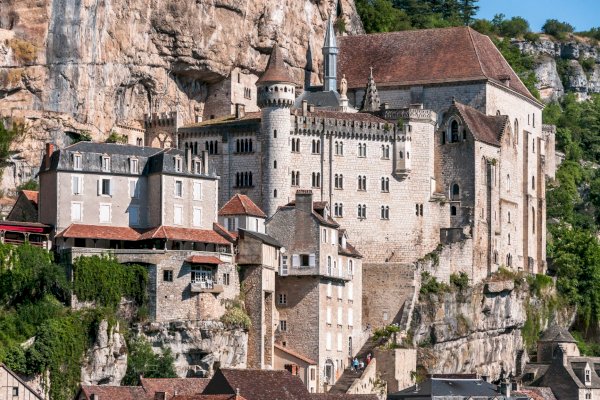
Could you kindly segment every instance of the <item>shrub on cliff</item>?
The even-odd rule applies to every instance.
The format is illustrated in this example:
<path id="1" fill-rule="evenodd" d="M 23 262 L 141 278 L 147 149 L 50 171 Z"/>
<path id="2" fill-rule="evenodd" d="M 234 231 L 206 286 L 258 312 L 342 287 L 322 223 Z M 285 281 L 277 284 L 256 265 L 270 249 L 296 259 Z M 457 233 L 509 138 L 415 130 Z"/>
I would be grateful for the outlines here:
<path id="1" fill-rule="evenodd" d="M 460 273 L 454 273 L 450 275 L 450 284 L 454 287 L 461 291 L 465 290 L 469 285 L 469 278 L 467 274 L 466 273 L 461 271 Z"/>
<path id="2" fill-rule="evenodd" d="M 551 35 L 560 40 L 565 40 L 568 34 L 574 32 L 574 27 L 570 24 L 566 22 L 562 22 L 555 19 L 548 19 L 542 27 L 542 31 L 547 34 Z"/>
<path id="3" fill-rule="evenodd" d="M 174 366 L 174 358 L 170 349 L 163 350 L 161 354 L 154 353 L 152 347 L 145 338 L 139 337 L 128 341 L 128 358 L 126 374 L 121 383 L 123 385 L 136 386 L 140 384 L 140 375 L 146 378 L 176 378 L 177 376 Z"/>

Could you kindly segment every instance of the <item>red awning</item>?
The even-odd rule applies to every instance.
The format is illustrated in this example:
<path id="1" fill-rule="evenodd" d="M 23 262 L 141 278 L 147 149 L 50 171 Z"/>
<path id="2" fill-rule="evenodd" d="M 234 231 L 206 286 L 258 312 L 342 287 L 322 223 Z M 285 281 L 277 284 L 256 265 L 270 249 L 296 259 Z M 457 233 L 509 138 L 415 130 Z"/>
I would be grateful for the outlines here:
<path id="1" fill-rule="evenodd" d="M 219 258 L 212 256 L 202 256 L 197 255 L 193 256 L 187 257 L 185 261 L 189 263 L 198 264 L 203 264 L 218 265 L 223 263 Z"/>

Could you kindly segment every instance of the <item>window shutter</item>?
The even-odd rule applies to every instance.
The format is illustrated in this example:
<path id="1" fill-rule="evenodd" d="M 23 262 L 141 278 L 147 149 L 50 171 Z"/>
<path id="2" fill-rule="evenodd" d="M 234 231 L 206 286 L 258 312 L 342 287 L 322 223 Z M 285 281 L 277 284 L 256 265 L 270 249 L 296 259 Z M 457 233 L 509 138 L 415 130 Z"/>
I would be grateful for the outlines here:
<path id="1" fill-rule="evenodd" d="M 131 199 L 136 197 L 136 182 L 132 180 L 129 181 L 130 186 L 129 189 Z"/>
<path id="2" fill-rule="evenodd" d="M 348 324 L 349 326 L 353 326 L 353 309 L 349 308 L 351 309 L 348 309 Z"/>
<path id="3" fill-rule="evenodd" d="M 315 254 L 310 254 L 309 257 L 309 266 L 311 267 L 315 267 L 316 264 L 315 259 Z"/>
<path id="4" fill-rule="evenodd" d="M 97 182 L 97 194 L 99 197 L 102 193 L 102 179 L 98 179 Z"/>
<path id="5" fill-rule="evenodd" d="M 109 190 L 109 195 L 112 196 L 113 194 L 113 189 L 112 180 L 108 180 Z"/>
<path id="6" fill-rule="evenodd" d="M 83 194 L 83 177 L 78 177 L 78 194 Z"/>
<path id="7" fill-rule="evenodd" d="M 331 324 L 332 315 L 330 307 L 327 307 L 326 312 L 326 322 L 327 324 Z"/>
<path id="8" fill-rule="evenodd" d="M 348 295 L 348 299 L 351 300 L 353 299 L 353 286 L 352 282 L 349 282 L 347 286 L 348 286 L 348 290 L 347 291 Z"/>
<path id="9" fill-rule="evenodd" d="M 300 267 L 300 256 L 298 254 L 294 254 L 292 257 L 292 266 L 295 267 Z"/>

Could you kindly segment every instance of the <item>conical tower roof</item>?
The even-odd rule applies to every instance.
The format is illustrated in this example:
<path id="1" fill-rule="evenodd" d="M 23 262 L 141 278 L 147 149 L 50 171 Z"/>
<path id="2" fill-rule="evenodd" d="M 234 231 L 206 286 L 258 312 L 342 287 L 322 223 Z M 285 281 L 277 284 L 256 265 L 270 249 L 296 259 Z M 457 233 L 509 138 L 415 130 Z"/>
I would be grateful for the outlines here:
<path id="1" fill-rule="evenodd" d="M 273 47 L 267 67 L 265 71 L 262 76 L 258 79 L 257 84 L 274 83 L 287 83 L 294 84 L 294 81 L 288 72 L 285 66 L 283 56 L 279 44 L 276 42 Z"/>
<path id="2" fill-rule="evenodd" d="M 330 14 L 328 21 L 326 33 L 323 48 L 337 48 L 336 36 L 335 33 L 332 19 Z"/>
<path id="3" fill-rule="evenodd" d="M 378 111 L 380 108 L 380 100 L 379 96 L 374 79 L 372 71 L 372 68 L 370 68 L 370 74 L 363 101 L 361 111 L 365 111 L 370 112 Z"/>

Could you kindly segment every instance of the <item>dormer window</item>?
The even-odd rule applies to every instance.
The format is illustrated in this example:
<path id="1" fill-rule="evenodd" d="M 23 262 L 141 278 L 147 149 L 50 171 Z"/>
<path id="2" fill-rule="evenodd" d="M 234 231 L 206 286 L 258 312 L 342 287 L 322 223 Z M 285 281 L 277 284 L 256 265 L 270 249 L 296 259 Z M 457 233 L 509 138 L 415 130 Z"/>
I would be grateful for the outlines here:
<path id="1" fill-rule="evenodd" d="M 201 162 L 198 160 L 194 160 L 193 165 L 193 169 L 195 174 L 200 174 L 201 172 Z"/>
<path id="2" fill-rule="evenodd" d="M 133 174 L 137 174 L 138 172 L 138 159 L 136 158 L 132 158 L 129 160 L 130 168 L 130 173 Z"/>
<path id="3" fill-rule="evenodd" d="M 111 168 L 111 160 L 109 156 L 108 155 L 104 155 L 103 157 L 102 155 L 102 171 L 105 172 L 110 172 Z"/>
<path id="4" fill-rule="evenodd" d="M 591 385 L 591 369 L 590 371 L 589 366 L 586 366 L 585 373 L 585 385 Z"/>
<path id="5" fill-rule="evenodd" d="M 459 126 L 458 122 L 455 120 L 454 119 L 451 123 L 451 143 L 458 142 L 459 138 L 458 139 Z"/>
<path id="6" fill-rule="evenodd" d="M 82 155 L 80 154 L 74 154 L 73 157 L 73 166 L 74 170 L 82 170 Z"/>
<path id="7" fill-rule="evenodd" d="M 182 172 L 182 161 L 181 157 L 175 157 L 174 166 L 175 164 L 175 172 Z"/>

